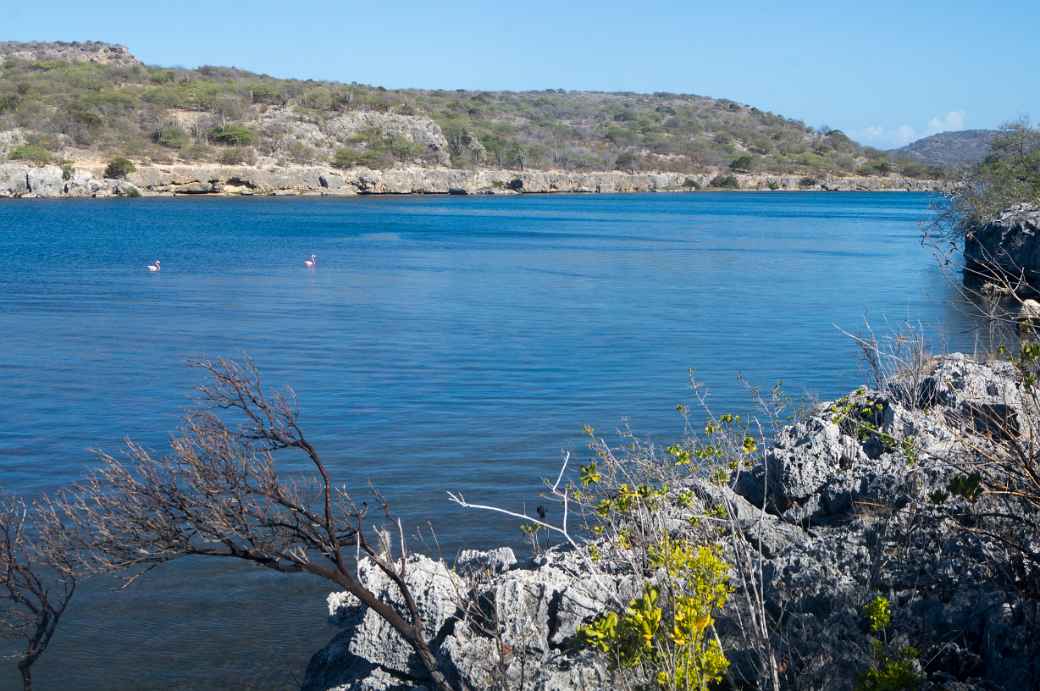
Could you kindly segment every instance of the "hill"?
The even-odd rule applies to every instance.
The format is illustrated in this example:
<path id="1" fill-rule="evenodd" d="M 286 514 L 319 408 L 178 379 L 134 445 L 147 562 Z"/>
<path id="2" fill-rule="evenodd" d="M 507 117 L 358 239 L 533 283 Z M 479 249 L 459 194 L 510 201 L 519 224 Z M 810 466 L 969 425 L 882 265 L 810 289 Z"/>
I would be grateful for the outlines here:
<path id="1" fill-rule="evenodd" d="M 807 176 L 900 174 L 909 177 L 935 177 L 937 172 L 910 158 L 899 162 L 883 152 L 862 147 L 837 130 L 815 131 L 804 123 L 729 100 L 673 93 L 638 94 L 563 91 L 511 92 L 447 90 L 393 90 L 363 84 L 274 78 L 230 67 L 170 68 L 143 65 L 123 47 L 89 41 L 85 43 L 0 43 L 0 157 L 37 163 L 67 161 L 99 164 L 120 155 L 141 164 L 212 164 L 274 167 L 314 165 L 385 170 L 402 166 L 572 171 L 651 171 L 681 173 L 766 173 Z"/>
<path id="2" fill-rule="evenodd" d="M 928 166 L 947 167 L 958 167 L 976 164 L 983 160 L 989 152 L 993 139 L 999 133 L 995 130 L 976 129 L 941 133 L 922 138 L 891 152 L 896 157 L 909 159 Z"/>

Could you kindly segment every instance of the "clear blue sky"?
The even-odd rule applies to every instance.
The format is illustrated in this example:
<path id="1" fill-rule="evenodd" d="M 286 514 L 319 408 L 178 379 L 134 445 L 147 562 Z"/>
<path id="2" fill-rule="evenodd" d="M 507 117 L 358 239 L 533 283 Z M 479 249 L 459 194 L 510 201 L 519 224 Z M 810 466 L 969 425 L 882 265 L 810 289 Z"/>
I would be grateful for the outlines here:
<path id="1" fill-rule="evenodd" d="M 769 3 L 712 1 L 541 2 L 373 2 L 167 1 L 86 3 L 61 0 L 37 3 L 6 0 L 0 40 L 103 40 L 125 44 L 146 63 L 162 65 L 232 65 L 277 76 L 355 81 L 394 87 L 490 89 L 576 89 L 686 92 L 734 99 L 817 125 L 837 126 L 864 143 L 885 147 L 940 130 L 993 127 L 1021 116 L 1040 117 L 1040 4 L 1037 0 L 826 2 Z"/>

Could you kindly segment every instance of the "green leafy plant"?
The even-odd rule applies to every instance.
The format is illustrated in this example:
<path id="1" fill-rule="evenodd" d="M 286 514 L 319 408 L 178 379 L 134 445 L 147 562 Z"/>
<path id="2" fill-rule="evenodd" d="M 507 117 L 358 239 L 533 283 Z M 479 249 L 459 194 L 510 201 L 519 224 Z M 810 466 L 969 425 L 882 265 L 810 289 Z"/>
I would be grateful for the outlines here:
<path id="1" fill-rule="evenodd" d="M 218 144 L 229 146 L 244 146 L 252 144 L 256 141 L 256 134 L 249 128 L 240 124 L 229 124 L 220 127 L 216 127 L 210 130 L 209 135 L 210 140 Z"/>
<path id="2" fill-rule="evenodd" d="M 709 184 L 710 187 L 724 189 L 739 189 L 740 186 L 738 181 L 734 175 L 720 175 L 713 178 Z"/>
<path id="3" fill-rule="evenodd" d="M 123 157 L 118 157 L 109 162 L 104 171 L 104 177 L 112 179 L 125 179 L 128 175 L 137 169 L 131 160 Z"/>
<path id="4" fill-rule="evenodd" d="M 661 689 L 703 690 L 720 681 L 729 665 L 717 637 L 712 634 L 715 615 L 724 607 L 732 590 L 729 580 L 729 566 L 722 558 L 718 548 L 665 538 L 648 550 L 651 566 L 665 574 L 662 586 L 646 585 L 642 596 L 631 601 L 622 613 L 608 612 L 579 629 L 585 644 L 607 655 L 613 665 L 620 668 L 641 668 L 653 685 Z"/>
<path id="5" fill-rule="evenodd" d="M 33 144 L 26 144 L 12 148 L 8 154 L 8 158 L 12 160 L 23 160 L 42 165 L 49 163 L 53 160 L 52 154 L 42 146 Z"/>
<path id="6" fill-rule="evenodd" d="M 753 166 L 753 158 L 748 155 L 743 155 L 731 161 L 729 166 L 732 171 L 747 173 L 751 171 Z"/>
<path id="7" fill-rule="evenodd" d="M 920 687 L 924 678 L 919 671 L 918 658 L 921 653 L 911 646 L 904 646 L 897 650 L 890 650 L 884 639 L 887 639 L 887 631 L 892 622 L 891 604 L 887 598 L 877 595 L 863 609 L 864 618 L 872 635 L 870 642 L 873 661 L 869 669 L 861 676 L 857 685 L 857 691 L 911 691 Z"/>

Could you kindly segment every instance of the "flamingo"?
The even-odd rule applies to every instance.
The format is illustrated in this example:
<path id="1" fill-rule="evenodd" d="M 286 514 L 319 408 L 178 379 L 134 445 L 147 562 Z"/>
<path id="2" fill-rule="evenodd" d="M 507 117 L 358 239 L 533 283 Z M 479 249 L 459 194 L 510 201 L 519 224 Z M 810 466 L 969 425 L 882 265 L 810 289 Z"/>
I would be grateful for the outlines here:
<path id="1" fill-rule="evenodd" d="M 305 260 L 304 263 L 306 268 L 315 268 L 317 261 L 316 255 L 312 254 L 309 259 Z"/>
<path id="2" fill-rule="evenodd" d="M 160 261 L 155 259 L 154 264 L 147 265 L 147 269 L 151 272 L 160 272 Z"/>

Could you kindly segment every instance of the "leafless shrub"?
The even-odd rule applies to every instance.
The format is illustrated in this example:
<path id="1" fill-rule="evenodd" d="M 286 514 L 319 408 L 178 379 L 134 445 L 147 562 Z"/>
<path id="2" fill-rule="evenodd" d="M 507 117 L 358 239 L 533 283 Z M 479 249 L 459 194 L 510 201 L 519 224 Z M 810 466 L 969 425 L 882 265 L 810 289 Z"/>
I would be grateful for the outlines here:
<path id="1" fill-rule="evenodd" d="M 35 509 L 17 498 L 2 498 L 0 502 L 0 636 L 24 640 L 25 647 L 16 660 L 25 691 L 32 689 L 32 666 L 46 650 L 76 590 L 78 574 L 69 558 L 60 531 L 42 536 L 34 532 L 29 520 Z"/>
<path id="2" fill-rule="evenodd" d="M 172 440 L 170 454 L 159 457 L 131 441 L 123 458 L 100 452 L 101 468 L 86 481 L 49 504 L 49 523 L 70 525 L 75 530 L 79 557 L 90 572 L 125 572 L 128 583 L 158 565 L 187 555 L 238 559 L 283 573 L 305 573 L 319 576 L 349 592 L 384 619 L 412 647 L 436 688 L 450 689 L 425 638 L 423 620 L 405 580 L 405 545 L 402 531 L 396 560 L 394 543 L 387 532 L 367 526 L 368 504 L 356 503 L 345 487 L 336 486 L 320 454 L 303 433 L 293 391 L 268 394 L 253 363 L 222 360 L 192 363 L 210 375 L 210 383 L 199 388 L 203 406 L 187 414 L 182 432 Z M 377 597 L 358 578 L 355 561 L 365 555 L 396 585 L 405 604 L 402 612 Z M 309 463 L 311 484 L 293 483 L 280 477 L 274 457 L 295 450 Z"/>

